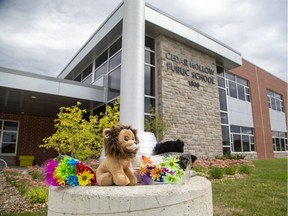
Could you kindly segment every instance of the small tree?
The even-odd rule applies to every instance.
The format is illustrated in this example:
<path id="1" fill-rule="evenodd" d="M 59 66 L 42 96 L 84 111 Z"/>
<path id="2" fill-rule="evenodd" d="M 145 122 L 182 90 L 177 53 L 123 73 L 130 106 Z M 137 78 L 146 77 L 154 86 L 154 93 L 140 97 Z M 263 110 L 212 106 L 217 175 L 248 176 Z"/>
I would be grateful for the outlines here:
<path id="1" fill-rule="evenodd" d="M 95 158 L 99 156 L 101 152 L 103 139 L 102 136 L 102 132 L 106 127 L 110 127 L 119 121 L 119 99 L 114 103 L 113 108 L 107 105 L 106 113 L 100 113 L 100 115 L 89 116 L 89 121 L 83 119 L 83 116 L 86 112 L 86 110 L 81 110 L 79 106 L 82 104 L 78 101 L 76 106 L 68 107 L 61 107 L 60 112 L 57 116 L 59 117 L 54 120 L 56 132 L 52 136 L 44 138 L 43 140 L 45 144 L 39 146 L 47 149 L 52 148 L 60 154 L 69 155 L 78 159 L 84 161 L 91 157 Z"/>
<path id="2" fill-rule="evenodd" d="M 165 134 L 165 132 L 171 128 L 172 124 L 169 124 L 160 117 L 159 116 L 156 111 L 155 107 L 153 107 L 150 109 L 151 115 L 149 119 L 145 119 L 144 125 L 145 131 L 154 133 L 156 137 L 157 141 L 161 141 L 163 138 Z"/>

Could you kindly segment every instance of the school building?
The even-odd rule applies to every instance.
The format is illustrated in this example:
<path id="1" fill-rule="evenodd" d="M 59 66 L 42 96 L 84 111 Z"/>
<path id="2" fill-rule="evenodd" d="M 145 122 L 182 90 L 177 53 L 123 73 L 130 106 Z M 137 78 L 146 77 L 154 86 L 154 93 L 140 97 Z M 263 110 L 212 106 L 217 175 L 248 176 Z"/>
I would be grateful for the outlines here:
<path id="1" fill-rule="evenodd" d="M 54 134 L 54 121 L 60 107 L 76 105 L 77 100 L 83 103 L 81 107 L 93 115 L 105 110 L 105 106 L 112 103 L 120 96 L 120 120 L 135 127 L 140 131 L 144 131 L 144 119 L 150 116 L 150 108 L 155 107 L 159 115 L 171 126 L 164 136 L 164 140 L 180 139 L 184 141 L 186 151 L 201 157 L 211 157 L 225 153 L 239 154 L 243 153 L 252 159 L 269 159 L 287 156 L 288 149 L 287 136 L 287 92 L 288 84 L 241 56 L 239 52 L 204 33 L 176 19 L 143 1 L 124 1 L 115 9 L 75 55 L 57 77 L 51 77 L 0 67 L 0 158 L 5 158 L 10 165 L 19 165 L 19 155 L 34 155 L 34 164 L 39 164 L 58 154 L 54 151 L 38 147 L 44 138 Z"/>

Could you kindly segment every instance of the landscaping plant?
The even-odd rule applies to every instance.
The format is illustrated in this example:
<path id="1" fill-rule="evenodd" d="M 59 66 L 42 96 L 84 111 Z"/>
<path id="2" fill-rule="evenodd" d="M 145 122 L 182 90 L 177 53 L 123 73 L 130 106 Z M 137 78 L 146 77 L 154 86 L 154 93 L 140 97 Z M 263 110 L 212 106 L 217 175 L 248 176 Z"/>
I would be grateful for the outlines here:
<path id="1" fill-rule="evenodd" d="M 254 164 L 249 160 L 242 159 L 238 160 L 234 159 L 223 159 L 225 160 L 217 159 L 206 160 L 202 159 L 198 159 L 194 164 L 193 169 L 199 174 L 212 179 L 219 179 L 223 178 L 224 175 L 235 175 L 236 173 L 245 174 L 251 174 L 254 168 Z"/>
<path id="2" fill-rule="evenodd" d="M 33 166 L 35 167 L 28 167 L 28 171 L 27 173 L 23 173 L 19 170 L 15 168 L 5 168 L 3 171 L 4 176 L 7 182 L 14 186 L 18 188 L 19 192 L 36 203 L 44 203 L 48 201 L 48 192 L 46 184 L 44 178 L 44 168 L 42 168 L 38 166 Z"/>
<path id="3" fill-rule="evenodd" d="M 144 128 L 146 132 L 151 132 L 155 134 L 157 140 L 159 141 L 163 140 L 163 138 L 165 134 L 172 126 L 174 121 L 171 114 L 167 116 L 169 120 L 170 118 L 170 122 L 166 121 L 160 117 L 156 111 L 155 107 L 152 107 L 150 110 L 151 115 L 150 115 L 148 119 L 146 117 L 144 123 Z"/>
<path id="4" fill-rule="evenodd" d="M 210 171 L 209 169 L 209 174 L 211 178 L 215 179 L 219 179 L 223 178 L 224 174 L 224 169 L 223 169 L 219 167 L 211 167 Z"/>
<path id="5" fill-rule="evenodd" d="M 89 120 L 84 119 L 83 116 L 87 111 L 80 109 L 81 102 L 77 102 L 77 106 L 67 107 L 61 107 L 60 112 L 57 119 L 55 119 L 55 125 L 56 132 L 52 135 L 43 139 L 45 144 L 39 146 L 47 149 L 52 148 L 62 155 L 67 155 L 78 159 L 81 161 L 85 161 L 91 158 L 96 158 L 100 155 L 102 148 L 102 141 L 103 143 L 102 133 L 104 129 L 109 127 L 118 122 L 119 122 L 119 100 L 116 100 L 112 107 L 108 106 L 106 108 L 106 112 L 104 113 L 101 112 L 99 115 L 89 116 Z"/>

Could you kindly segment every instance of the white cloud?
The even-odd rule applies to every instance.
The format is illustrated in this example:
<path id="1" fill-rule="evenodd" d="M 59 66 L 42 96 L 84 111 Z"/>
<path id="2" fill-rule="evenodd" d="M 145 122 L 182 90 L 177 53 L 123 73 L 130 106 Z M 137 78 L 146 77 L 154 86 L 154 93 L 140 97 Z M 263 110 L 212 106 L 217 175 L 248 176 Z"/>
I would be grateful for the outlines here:
<path id="1" fill-rule="evenodd" d="M 284 80 L 287 81 L 287 0 L 282 0 L 273 1 L 267 0 L 239 0 L 203 0 L 199 1 L 183 0 L 166 0 L 164 5 L 162 1 L 156 0 L 146 0 L 151 4 L 165 11 L 178 19 L 182 20 L 188 24 L 199 29 L 214 38 L 222 42 L 241 53 L 244 58 Z"/>
<path id="2" fill-rule="evenodd" d="M 58 74 L 104 20 L 120 2 L 120 0 L 97 1 L 93 0 L 36 0 L 0 0 L 0 66 L 10 67 L 53 76 Z M 281 0 L 274 1 L 268 0 L 216 0 L 203 0 L 199 1 L 183 0 L 147 0 L 145 1 L 193 27 L 197 28 L 241 53 L 243 57 L 273 74 L 285 80 L 287 73 L 287 0 Z"/>

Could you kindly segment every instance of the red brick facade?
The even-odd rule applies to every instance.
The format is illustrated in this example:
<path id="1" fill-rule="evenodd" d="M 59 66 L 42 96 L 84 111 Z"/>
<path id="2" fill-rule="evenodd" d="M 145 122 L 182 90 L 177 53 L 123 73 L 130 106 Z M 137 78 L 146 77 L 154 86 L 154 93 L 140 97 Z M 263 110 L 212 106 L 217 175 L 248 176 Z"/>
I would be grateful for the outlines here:
<path id="1" fill-rule="evenodd" d="M 34 116 L 20 115 L 0 113 L 0 119 L 7 120 L 19 121 L 20 125 L 19 129 L 18 138 L 17 152 L 16 156 L 5 156 L 5 160 L 9 163 L 7 164 L 11 166 L 19 165 L 19 155 L 32 155 L 35 157 L 33 165 L 40 165 L 46 160 L 57 155 L 56 151 L 49 149 L 48 151 L 44 148 L 39 148 L 38 146 L 43 143 L 43 138 L 47 137 L 53 134 L 55 130 L 54 129 L 54 119 L 45 117 L 38 117 Z"/>
<path id="2" fill-rule="evenodd" d="M 270 159 L 274 158 L 272 139 L 271 127 L 270 123 L 269 110 L 267 96 L 267 88 L 283 96 L 286 121 L 286 125 L 288 125 L 287 114 L 287 92 L 288 84 L 267 72 L 260 68 L 243 59 L 243 64 L 242 66 L 232 70 L 230 72 L 247 80 L 249 80 L 250 86 L 251 103 L 252 105 L 253 115 L 255 134 L 255 139 L 257 151 L 257 159 Z"/>

